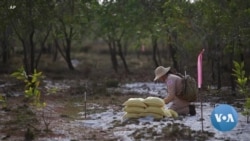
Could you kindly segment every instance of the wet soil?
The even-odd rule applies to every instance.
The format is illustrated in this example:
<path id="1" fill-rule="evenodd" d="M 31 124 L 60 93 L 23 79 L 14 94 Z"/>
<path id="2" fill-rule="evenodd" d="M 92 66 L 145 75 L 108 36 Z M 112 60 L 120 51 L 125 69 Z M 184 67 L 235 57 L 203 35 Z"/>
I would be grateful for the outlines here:
<path id="1" fill-rule="evenodd" d="M 1 93 L 7 93 L 6 98 L 6 105 L 0 104 L 0 140 L 13 141 L 30 141 L 34 140 L 39 141 L 84 141 L 115 141 L 119 139 L 113 135 L 113 131 L 87 127 L 73 121 L 84 118 L 79 113 L 86 110 L 87 106 L 89 108 L 87 113 L 89 114 L 97 112 L 105 111 L 107 106 L 114 105 L 113 109 L 120 110 L 122 109 L 122 103 L 131 97 L 136 97 L 136 93 L 129 93 L 125 95 L 120 93 L 107 91 L 107 84 L 111 85 L 115 85 L 115 83 L 151 81 L 151 75 L 144 73 L 128 75 L 124 75 L 110 74 L 104 77 L 100 80 L 98 76 L 92 79 L 84 77 L 86 75 L 75 75 L 70 73 L 67 77 L 60 75 L 49 75 L 44 82 L 41 89 L 42 93 L 46 91 L 46 84 L 48 84 L 52 87 L 58 87 L 58 91 L 56 93 L 47 95 L 48 94 L 42 95 L 41 99 L 45 101 L 47 106 L 45 108 L 39 109 L 28 104 L 23 95 L 23 84 L 7 77 L 4 78 L 9 80 L 7 82 L 13 85 L 1 89 Z M 204 89 L 199 92 L 204 96 L 200 97 L 206 102 L 217 103 L 230 103 L 235 104 L 238 108 L 242 107 L 242 101 L 235 102 L 235 99 L 241 99 L 240 95 L 236 97 L 231 94 L 230 90 L 211 90 Z M 88 94 L 87 99 L 86 106 L 85 105 L 85 91 Z M 163 135 L 158 139 L 163 140 L 166 135 Z M 103 108 L 95 108 L 95 105 L 98 105 Z M 135 133 L 134 137 L 140 137 L 139 135 Z"/>

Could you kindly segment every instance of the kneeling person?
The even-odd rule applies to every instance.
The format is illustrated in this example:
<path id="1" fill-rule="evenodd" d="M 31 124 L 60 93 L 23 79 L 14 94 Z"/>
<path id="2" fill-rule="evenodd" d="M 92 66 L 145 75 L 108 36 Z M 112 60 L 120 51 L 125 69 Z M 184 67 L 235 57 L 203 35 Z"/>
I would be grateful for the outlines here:
<path id="1" fill-rule="evenodd" d="M 171 102 L 172 102 L 172 104 L 169 108 L 175 111 L 180 115 L 185 115 L 189 114 L 192 116 L 196 114 L 195 108 L 194 105 L 190 105 L 190 102 L 187 101 L 179 98 L 179 97 L 176 96 L 181 93 L 182 87 L 182 80 L 180 76 L 176 75 L 170 70 L 171 68 L 172 67 L 168 67 L 166 68 L 162 66 L 160 66 L 155 69 L 155 76 L 154 81 L 158 81 L 157 80 L 165 83 L 167 87 L 167 95 L 164 99 L 165 103 L 167 104 Z"/>

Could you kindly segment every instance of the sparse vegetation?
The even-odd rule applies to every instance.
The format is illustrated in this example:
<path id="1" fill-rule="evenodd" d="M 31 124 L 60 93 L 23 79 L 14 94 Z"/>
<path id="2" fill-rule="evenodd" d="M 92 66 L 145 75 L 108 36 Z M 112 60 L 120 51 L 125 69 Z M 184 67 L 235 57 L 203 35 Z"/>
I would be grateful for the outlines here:
<path id="1" fill-rule="evenodd" d="M 119 83 L 119 81 L 118 80 L 110 79 L 111 80 L 107 80 L 106 83 L 106 87 L 110 88 L 111 87 L 118 87 Z"/>
<path id="2" fill-rule="evenodd" d="M 30 99 L 32 103 L 31 104 L 38 107 L 43 107 L 47 104 L 45 102 L 41 102 L 40 100 L 41 94 L 40 87 L 41 79 L 43 78 L 42 73 L 43 72 L 37 72 L 37 70 L 34 70 L 34 74 L 28 75 L 23 67 L 22 67 L 17 70 L 17 71 L 12 73 L 11 76 L 15 77 L 15 78 L 24 82 L 25 83 L 24 94 L 25 92 L 25 97 L 29 99 L 27 100 L 30 101 Z"/>
<path id="3" fill-rule="evenodd" d="M 3 110 L 6 106 L 6 101 L 5 96 L 4 96 L 0 94 L 0 105 L 1 103 Z"/>
<path id="4" fill-rule="evenodd" d="M 250 110 L 250 94 L 249 89 L 247 84 L 249 79 L 250 78 L 246 76 L 244 65 L 245 67 L 244 62 L 238 62 L 234 61 L 234 65 L 233 72 L 235 72 L 231 75 L 234 75 L 236 77 L 236 81 L 238 88 L 239 92 L 244 95 L 245 99 L 243 114 L 247 116 L 247 123 L 249 123 L 250 121 L 249 122 Z"/>

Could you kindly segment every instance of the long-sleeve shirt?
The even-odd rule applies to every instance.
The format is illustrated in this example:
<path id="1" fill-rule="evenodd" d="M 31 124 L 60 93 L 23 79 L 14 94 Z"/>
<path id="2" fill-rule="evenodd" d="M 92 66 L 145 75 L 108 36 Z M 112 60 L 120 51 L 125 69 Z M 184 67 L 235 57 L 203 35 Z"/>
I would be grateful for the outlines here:
<path id="1" fill-rule="evenodd" d="M 184 100 L 177 97 L 177 95 L 181 93 L 182 87 L 182 81 L 180 77 L 176 75 L 170 73 L 165 81 L 167 88 L 167 95 L 164 99 L 165 103 L 167 104 L 171 102 L 172 102 L 172 104 L 169 108 L 174 110 L 179 114 L 188 114 L 189 112 L 189 102 Z"/>

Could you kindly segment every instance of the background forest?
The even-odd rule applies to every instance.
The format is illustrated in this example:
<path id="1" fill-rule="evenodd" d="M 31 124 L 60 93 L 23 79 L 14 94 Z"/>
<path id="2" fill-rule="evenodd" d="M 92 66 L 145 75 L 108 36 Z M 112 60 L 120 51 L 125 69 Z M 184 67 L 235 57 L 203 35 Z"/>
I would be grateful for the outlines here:
<path id="1" fill-rule="evenodd" d="M 27 74 L 33 74 L 35 69 L 44 71 L 59 67 L 56 65 L 61 60 L 65 65 L 63 70 L 78 70 L 73 64 L 77 52 L 84 63 L 79 71 L 88 74 L 92 67 L 100 69 L 113 70 L 115 73 L 124 72 L 128 74 L 135 72 L 135 65 L 129 61 L 133 58 L 138 61 L 142 55 L 147 56 L 147 70 L 152 74 L 154 68 L 160 65 L 168 66 L 172 66 L 178 71 L 184 73 L 185 70 L 196 78 L 196 61 L 198 53 L 205 48 L 204 59 L 204 85 L 214 85 L 219 89 L 224 85 L 230 85 L 233 91 L 235 89 L 234 78 L 232 75 L 233 61 L 244 62 L 246 67 L 246 72 L 250 70 L 248 56 L 250 52 L 248 45 L 250 32 L 250 2 L 243 0 L 195 0 L 193 1 L 185 0 L 105 0 L 101 1 L 91 0 L 1 0 L 0 5 L 0 55 L 1 59 L 0 66 L 1 73 L 8 73 L 12 72 L 21 66 L 23 66 Z M 91 51 L 100 56 L 107 53 L 110 56 L 104 60 L 96 60 L 92 57 L 87 58 Z M 97 66 L 104 62 L 110 62 L 110 65 L 105 65 L 100 68 Z M 145 67 L 143 64 L 139 67 Z"/>

